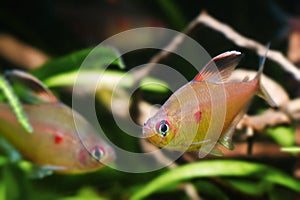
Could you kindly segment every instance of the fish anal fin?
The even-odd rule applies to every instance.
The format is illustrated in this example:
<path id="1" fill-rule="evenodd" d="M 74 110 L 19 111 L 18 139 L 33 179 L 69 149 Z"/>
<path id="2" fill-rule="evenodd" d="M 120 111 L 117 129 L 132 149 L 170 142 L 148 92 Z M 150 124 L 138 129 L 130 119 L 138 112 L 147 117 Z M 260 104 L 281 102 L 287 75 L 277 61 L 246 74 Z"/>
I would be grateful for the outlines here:
<path id="1" fill-rule="evenodd" d="M 209 153 L 210 155 L 219 156 L 224 156 L 223 152 L 218 148 L 215 146 Z"/>
<path id="2" fill-rule="evenodd" d="M 232 142 L 232 137 L 224 136 L 219 139 L 219 143 L 226 148 L 230 150 L 233 150 L 234 148 L 234 146 Z M 233 134 L 230 132 L 228 132 L 228 134 Z M 234 133 L 234 130 L 233 131 Z"/>
<path id="3" fill-rule="evenodd" d="M 228 51 L 217 56 L 207 63 L 205 67 L 197 74 L 193 80 L 194 81 L 203 81 L 218 82 L 222 82 L 226 81 L 228 77 L 229 77 L 234 69 L 238 64 L 243 56 L 244 55 L 237 51 Z"/>
<path id="4" fill-rule="evenodd" d="M 205 154 L 206 155 L 208 154 L 210 155 L 219 156 L 219 157 L 224 155 L 223 153 L 218 147 L 214 146 L 209 152 L 205 152 L 199 151 L 199 158 L 203 158 Z"/>
<path id="5" fill-rule="evenodd" d="M 30 177 L 36 179 L 36 178 L 40 179 L 53 174 L 54 171 L 58 172 L 67 170 L 69 168 L 62 166 L 48 165 L 44 166 L 40 166 L 34 165 L 30 173 Z"/>
<path id="6" fill-rule="evenodd" d="M 5 72 L 5 77 L 18 89 L 20 89 L 22 94 L 20 94 L 22 100 L 28 103 L 41 103 L 39 102 L 55 103 L 59 102 L 59 101 L 51 91 L 40 81 L 38 79 L 27 73 L 19 70 L 11 70 L 13 71 L 9 71 Z"/>
<path id="7" fill-rule="evenodd" d="M 243 117 L 248 109 L 250 102 L 235 116 L 231 123 L 228 127 L 223 135 L 219 138 L 218 143 L 225 147 L 226 148 L 233 151 L 234 147 L 232 140 L 233 135 L 235 131 L 236 127 L 239 122 Z"/>
<path id="8" fill-rule="evenodd" d="M 34 165 L 29 174 L 30 174 L 30 178 L 35 179 L 41 179 L 47 176 L 49 176 L 53 174 L 53 170 L 46 168 Z"/>

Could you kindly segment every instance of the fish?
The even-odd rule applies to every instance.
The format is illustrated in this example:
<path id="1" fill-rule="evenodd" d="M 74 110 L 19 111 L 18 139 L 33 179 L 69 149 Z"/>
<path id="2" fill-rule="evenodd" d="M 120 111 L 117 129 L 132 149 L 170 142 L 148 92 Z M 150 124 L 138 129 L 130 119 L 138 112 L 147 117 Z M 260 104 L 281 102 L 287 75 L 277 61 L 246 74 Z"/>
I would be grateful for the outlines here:
<path id="1" fill-rule="evenodd" d="M 25 72 L 14 70 L 6 74 L 7 78 L 12 82 L 20 83 L 31 97 L 24 101 L 22 106 L 33 129 L 32 134 L 28 134 L 18 121 L 11 108 L 7 103 L 0 103 L 0 135 L 9 142 L 12 146 L 16 148 L 23 157 L 39 167 L 53 171 L 57 173 L 68 174 L 75 174 L 91 172 L 95 171 L 114 161 L 115 159 L 115 153 L 112 147 L 101 137 L 87 120 L 77 112 L 66 105 L 59 101 L 60 100 L 36 78 Z"/>
<path id="2" fill-rule="evenodd" d="M 222 146 L 230 150 L 234 149 L 232 138 L 236 126 L 246 112 L 254 95 L 264 98 L 270 106 L 276 107 L 276 104 L 267 92 L 261 83 L 260 78 L 263 72 L 265 57 L 260 65 L 256 76 L 251 80 L 246 76 L 243 81 L 228 81 L 229 77 L 244 55 L 240 52 L 236 51 L 228 51 L 211 59 L 195 77 L 195 78 L 174 92 L 152 117 L 151 117 L 143 124 L 143 136 L 148 139 L 151 143 L 161 148 L 177 151 L 199 151 L 199 158 L 203 157 L 208 154 L 221 156 L 224 153 L 217 147 Z"/>

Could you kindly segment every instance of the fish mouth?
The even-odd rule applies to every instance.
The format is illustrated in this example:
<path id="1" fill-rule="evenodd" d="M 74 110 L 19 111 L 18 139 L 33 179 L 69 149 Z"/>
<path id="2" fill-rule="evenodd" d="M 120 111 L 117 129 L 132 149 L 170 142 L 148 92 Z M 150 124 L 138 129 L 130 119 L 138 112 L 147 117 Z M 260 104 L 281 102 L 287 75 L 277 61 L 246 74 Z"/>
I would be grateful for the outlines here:
<path id="1" fill-rule="evenodd" d="M 151 127 L 144 126 L 142 132 L 144 138 L 148 138 L 153 136 L 155 133 L 153 133 L 153 129 L 149 128 Z"/>

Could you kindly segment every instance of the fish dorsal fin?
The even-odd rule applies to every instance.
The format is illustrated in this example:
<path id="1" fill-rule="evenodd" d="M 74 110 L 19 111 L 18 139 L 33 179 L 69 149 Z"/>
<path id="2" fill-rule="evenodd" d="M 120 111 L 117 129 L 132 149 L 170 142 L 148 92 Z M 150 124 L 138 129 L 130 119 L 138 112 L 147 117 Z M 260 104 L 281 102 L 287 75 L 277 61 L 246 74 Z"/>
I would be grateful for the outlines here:
<path id="1" fill-rule="evenodd" d="M 234 69 L 238 64 L 243 56 L 243 54 L 237 51 L 229 51 L 224 53 L 223 53 L 215 57 L 210 61 L 206 64 L 206 65 L 193 80 L 194 81 L 200 81 L 219 82 L 223 82 L 227 80 L 227 79 L 231 74 Z"/>
<path id="2" fill-rule="evenodd" d="M 38 79 L 27 73 L 19 70 L 11 70 L 13 71 L 9 71 L 5 72 L 5 77 L 10 81 L 13 86 L 17 91 L 17 93 L 19 92 L 20 99 L 25 102 L 34 104 L 35 103 L 47 102 L 48 103 L 55 103 L 59 102 L 59 101 L 51 91 L 40 81 Z"/>

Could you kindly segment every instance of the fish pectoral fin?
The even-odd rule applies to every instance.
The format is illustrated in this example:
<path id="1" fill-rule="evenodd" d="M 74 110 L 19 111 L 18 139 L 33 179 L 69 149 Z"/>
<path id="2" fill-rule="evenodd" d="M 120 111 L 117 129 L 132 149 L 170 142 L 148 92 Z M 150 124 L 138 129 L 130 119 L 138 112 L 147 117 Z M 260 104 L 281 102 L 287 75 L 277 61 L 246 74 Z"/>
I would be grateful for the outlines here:
<path id="1" fill-rule="evenodd" d="M 20 97 L 20 99 L 26 102 L 31 104 L 44 102 L 45 103 L 55 103 L 59 102 L 59 101 L 51 91 L 39 80 L 33 76 L 25 72 L 18 70 L 13 70 L 5 72 L 5 77 L 10 81 L 12 85 L 18 93 Z"/>
<path id="2" fill-rule="evenodd" d="M 206 140 L 198 141 L 199 142 L 194 142 L 189 145 L 185 145 L 188 146 L 200 146 L 204 143 L 207 143 L 212 141 L 209 139 Z"/>
<path id="3" fill-rule="evenodd" d="M 42 167 L 38 166 L 35 166 L 31 169 L 30 174 L 30 178 L 35 179 L 41 179 L 47 176 L 49 176 L 53 174 L 53 171 L 47 168 Z"/>
<path id="4" fill-rule="evenodd" d="M 44 166 L 41 166 L 41 168 L 42 168 L 54 171 L 61 171 L 66 170 L 69 168 L 62 166 L 48 165 Z"/>
<path id="5" fill-rule="evenodd" d="M 238 64 L 243 56 L 243 54 L 237 51 L 228 51 L 217 56 L 207 63 L 205 67 L 199 72 L 193 80 L 194 81 L 200 81 L 219 82 L 223 82 L 227 80 L 227 79 L 231 74 L 234 69 Z"/>

